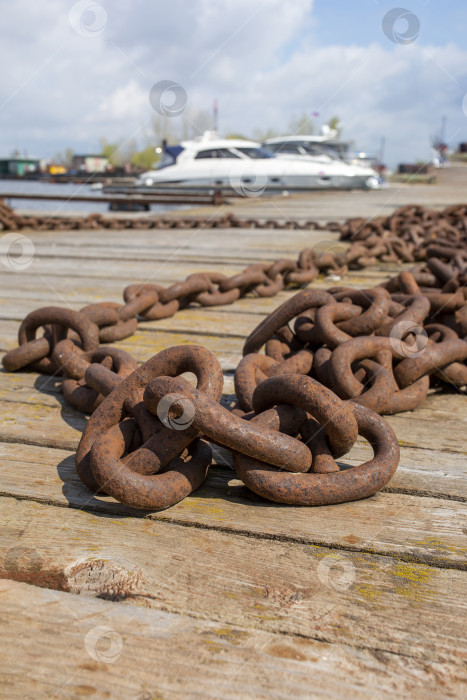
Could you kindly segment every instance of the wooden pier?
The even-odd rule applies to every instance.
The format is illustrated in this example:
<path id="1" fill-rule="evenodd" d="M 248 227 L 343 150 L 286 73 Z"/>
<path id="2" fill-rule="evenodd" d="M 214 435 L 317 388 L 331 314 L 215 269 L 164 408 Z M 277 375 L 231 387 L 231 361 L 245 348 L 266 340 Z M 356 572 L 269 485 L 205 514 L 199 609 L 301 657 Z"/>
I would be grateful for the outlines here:
<path id="1" fill-rule="evenodd" d="M 141 190 L 124 194 L 114 193 L 116 194 L 102 193 L 93 195 L 85 194 L 66 194 L 56 193 L 52 194 L 36 193 L 0 193 L 0 198 L 10 203 L 19 200 L 28 200 L 46 202 L 50 202 L 53 208 L 52 202 L 63 202 L 67 204 L 75 202 L 82 202 L 99 204 L 124 205 L 141 204 L 145 205 L 158 204 L 189 205 L 221 205 L 225 200 L 220 191 L 211 189 L 202 191 L 192 190 L 181 191 L 159 189 L 158 191 L 148 192 Z"/>
<path id="2" fill-rule="evenodd" d="M 0 524 L 1 678 L 7 698 L 265 698 L 458 698 L 466 696 L 466 481 L 467 428 L 466 397 L 460 392 L 434 393 L 414 412 L 388 417 L 401 444 L 401 463 L 387 488 L 369 500 L 319 508 L 296 508 L 269 503 L 245 489 L 232 470 L 230 452 L 216 448 L 216 463 L 203 487 L 174 507 L 154 514 L 131 510 L 106 497 L 95 496 L 79 482 L 73 457 L 86 419 L 63 401 L 58 380 L 28 372 L 2 375 L 0 401 Z M 214 270 L 232 274 L 255 262 L 295 256 L 302 247 L 337 239 L 336 233 L 292 230 L 197 230 L 21 232 L 33 241 L 36 252 L 31 266 L 18 273 L 0 266 L 1 351 L 15 347 L 18 326 L 25 314 L 43 304 L 78 308 L 95 301 L 121 301 L 123 287 L 134 282 L 172 283 L 195 271 Z M 293 292 L 284 292 L 270 299 L 245 298 L 228 307 L 187 309 L 168 320 L 141 323 L 135 336 L 117 344 L 143 362 L 166 346 L 198 342 L 215 353 L 225 372 L 225 394 L 233 394 L 233 371 L 241 356 L 244 339 L 258 322 Z M 332 219 L 386 213 L 410 201 L 438 207 L 463 200 L 456 190 L 403 187 L 382 192 L 322 194 L 237 202 L 233 208 L 238 216 Z M 342 282 L 371 287 L 399 268 L 389 266 L 349 274 Z M 347 460 L 354 465 L 369 458 L 370 447 L 360 438 Z M 207 217 L 231 210 L 226 204 L 201 210 Z M 336 283 L 321 279 L 312 286 L 326 287 Z"/>

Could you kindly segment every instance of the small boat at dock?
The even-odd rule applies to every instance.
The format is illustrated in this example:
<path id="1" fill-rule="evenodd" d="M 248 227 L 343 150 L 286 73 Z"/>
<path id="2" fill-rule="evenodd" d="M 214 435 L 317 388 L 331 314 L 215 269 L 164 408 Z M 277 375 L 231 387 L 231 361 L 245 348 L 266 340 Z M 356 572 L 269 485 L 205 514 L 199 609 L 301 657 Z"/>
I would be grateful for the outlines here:
<path id="1" fill-rule="evenodd" d="M 136 183 L 137 187 L 175 186 L 180 187 L 202 187 L 230 189 L 247 196 L 259 195 L 266 191 L 316 189 L 373 189 L 378 186 L 378 174 L 371 168 L 351 165 L 336 157 L 313 158 L 299 157 L 279 157 L 257 142 L 240 139 L 220 139 L 215 132 L 206 132 L 202 137 L 184 142 L 174 147 L 164 144 L 160 161 L 155 169 L 143 173 Z"/>

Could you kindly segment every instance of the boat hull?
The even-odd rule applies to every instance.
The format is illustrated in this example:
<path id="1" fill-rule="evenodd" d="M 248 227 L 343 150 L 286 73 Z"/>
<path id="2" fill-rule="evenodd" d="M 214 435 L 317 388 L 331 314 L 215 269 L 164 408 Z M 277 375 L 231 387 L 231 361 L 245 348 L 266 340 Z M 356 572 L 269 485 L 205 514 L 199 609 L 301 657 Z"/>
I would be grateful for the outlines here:
<path id="1" fill-rule="evenodd" d="M 245 194 L 255 192 L 262 193 L 266 191 L 283 190 L 314 190 L 339 189 L 343 190 L 360 189 L 373 189 L 369 182 L 371 175 L 332 175 L 328 176 L 310 175 L 288 175 L 280 177 L 256 177 L 252 176 L 242 177 L 222 177 L 218 176 L 212 177 L 190 177 L 186 178 L 174 177 L 155 177 L 151 176 L 139 183 L 148 187 L 169 186 L 184 188 L 195 187 L 239 189 L 245 190 Z"/>

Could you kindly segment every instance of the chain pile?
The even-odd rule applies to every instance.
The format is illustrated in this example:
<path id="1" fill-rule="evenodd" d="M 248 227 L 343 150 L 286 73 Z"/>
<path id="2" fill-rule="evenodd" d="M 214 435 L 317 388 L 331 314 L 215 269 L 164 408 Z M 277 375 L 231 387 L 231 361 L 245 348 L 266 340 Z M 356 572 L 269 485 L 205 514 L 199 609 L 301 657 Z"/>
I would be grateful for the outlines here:
<path id="1" fill-rule="evenodd" d="M 17 230 L 32 229 L 41 231 L 48 230 L 89 230 L 108 229 L 112 230 L 133 229 L 186 229 L 202 227 L 207 228 L 227 228 L 236 224 L 236 218 L 228 214 L 207 220 L 203 218 L 179 217 L 119 216 L 107 216 L 97 213 L 92 213 L 85 216 L 59 216 L 46 214 L 42 215 L 26 215 L 17 213 L 0 198 L 0 229 L 15 231 Z"/>
<path id="2" fill-rule="evenodd" d="M 304 249 L 297 261 L 285 260 L 251 266 L 231 278 L 219 273 L 197 273 L 167 288 L 156 285 L 132 285 L 124 290 L 125 305 L 109 302 L 92 304 L 78 311 L 48 306 L 29 313 L 19 328 L 19 347 L 5 354 L 2 364 L 10 372 L 26 367 L 42 373 L 63 375 L 63 394 L 70 403 L 90 416 L 77 452 L 77 470 L 83 482 L 95 492 L 105 492 L 131 507 L 151 509 L 168 508 L 203 483 L 213 456 L 208 441 L 231 448 L 237 473 L 249 488 L 272 501 L 301 505 L 324 505 L 371 496 L 389 481 L 398 465 L 399 451 L 394 432 L 379 415 L 412 410 L 426 397 L 430 384 L 467 386 L 467 308 L 465 286 L 467 279 L 467 207 L 457 206 L 440 214 L 416 207 L 404 208 L 386 219 L 366 223 L 353 219 L 342 226 L 341 235 L 353 231 L 355 241 L 345 255 Z M 180 346 L 164 350 L 139 367 L 127 352 L 100 344 L 118 341 L 135 333 L 139 317 L 147 320 L 167 318 L 193 302 L 205 306 L 230 303 L 249 293 L 270 297 L 286 286 L 306 285 L 319 274 L 345 270 L 348 264 L 360 266 L 393 255 L 427 263 L 401 273 L 383 285 L 367 290 L 346 287 L 301 291 L 274 311 L 249 335 L 234 380 L 239 406 L 231 412 L 220 405 L 223 386 L 222 369 L 214 356 L 199 346 Z M 359 433 L 371 443 L 375 458 L 356 468 L 340 470 L 336 461 L 350 450 Z M 198 380 L 195 390 L 180 374 L 192 371 Z M 45 334 L 36 338 L 39 327 Z"/>
<path id="3" fill-rule="evenodd" d="M 380 262 L 411 263 L 439 257 L 454 262 L 465 281 L 465 250 L 467 243 L 467 205 L 451 206 L 440 212 L 415 205 L 404 206 L 387 217 L 376 217 L 372 219 L 352 218 L 343 223 L 333 222 L 321 223 L 315 220 L 272 220 L 253 218 L 241 219 L 229 213 L 216 217 L 131 217 L 127 216 L 107 217 L 100 214 L 92 214 L 82 217 L 28 216 L 18 214 L 0 199 L 0 230 L 19 230 L 31 228 L 36 230 L 105 229 L 204 229 L 217 228 L 323 230 L 340 233 L 341 240 L 350 242 L 350 247 L 344 252 L 338 253 L 333 250 L 335 244 L 328 241 L 328 250 L 323 253 L 315 251 L 302 251 L 302 266 L 309 270 L 315 264 L 317 274 L 325 268 L 341 275 L 349 268 L 361 268 Z"/>
<path id="4" fill-rule="evenodd" d="M 250 411 L 253 407 L 253 396 L 256 386 L 268 376 L 293 373 L 309 374 L 344 399 L 351 399 L 381 414 L 391 414 L 414 409 L 425 399 L 429 388 L 429 377 L 460 387 L 467 385 L 467 368 L 464 363 L 467 358 L 467 289 L 459 287 L 455 292 L 445 293 L 434 288 L 420 288 L 413 273 L 404 271 L 383 286 L 362 290 L 346 287 L 334 287 L 327 290 L 303 290 L 288 300 L 266 318 L 249 336 L 244 347 L 244 355 L 235 374 L 235 388 L 241 410 Z M 288 324 L 295 319 L 293 332 Z M 258 352 L 265 344 L 265 355 Z"/>

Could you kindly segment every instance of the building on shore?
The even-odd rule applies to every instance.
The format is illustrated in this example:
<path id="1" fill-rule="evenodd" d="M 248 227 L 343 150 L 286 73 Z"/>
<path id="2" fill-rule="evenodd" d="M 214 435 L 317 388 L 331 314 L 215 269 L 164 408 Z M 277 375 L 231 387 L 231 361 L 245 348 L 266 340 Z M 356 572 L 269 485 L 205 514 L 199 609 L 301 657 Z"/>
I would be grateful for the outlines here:
<path id="1" fill-rule="evenodd" d="M 108 158 L 102 155 L 88 154 L 79 155 L 75 154 L 72 158 L 71 165 L 71 171 L 79 173 L 97 173 L 106 172 L 109 166 L 109 162 Z"/>
<path id="2" fill-rule="evenodd" d="M 20 177 L 40 172 L 40 159 L 17 156 L 12 156 L 5 158 L 0 158 L 0 177 Z"/>

